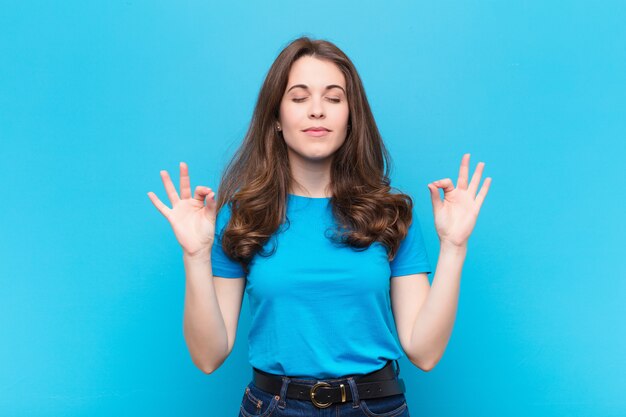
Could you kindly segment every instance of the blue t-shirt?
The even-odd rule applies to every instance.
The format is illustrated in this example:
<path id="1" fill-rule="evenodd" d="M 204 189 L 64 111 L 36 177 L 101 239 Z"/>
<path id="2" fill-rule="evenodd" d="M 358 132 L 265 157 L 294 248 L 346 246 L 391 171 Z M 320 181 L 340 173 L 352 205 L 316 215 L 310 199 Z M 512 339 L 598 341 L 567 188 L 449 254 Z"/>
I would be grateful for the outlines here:
<path id="1" fill-rule="evenodd" d="M 257 253 L 250 262 L 246 285 L 252 319 L 249 335 L 249 362 L 255 368 L 271 373 L 311 379 L 322 379 L 354 374 L 365 374 L 381 368 L 387 361 L 402 358 L 404 352 L 396 337 L 390 298 L 390 277 L 432 272 L 417 218 L 414 211 L 412 224 L 393 261 L 389 263 L 384 245 L 376 242 L 364 251 L 333 243 L 328 237 L 334 225 L 330 198 L 313 198 L 289 194 L 287 204 L 288 223 L 283 224 L 262 249 L 267 255 L 276 244 L 276 253 L 266 258 Z M 217 214 L 215 239 L 212 250 L 212 273 L 216 277 L 237 278 L 246 276 L 241 265 L 227 257 L 222 249 L 221 235 L 230 217 L 230 205 L 225 205 Z"/>

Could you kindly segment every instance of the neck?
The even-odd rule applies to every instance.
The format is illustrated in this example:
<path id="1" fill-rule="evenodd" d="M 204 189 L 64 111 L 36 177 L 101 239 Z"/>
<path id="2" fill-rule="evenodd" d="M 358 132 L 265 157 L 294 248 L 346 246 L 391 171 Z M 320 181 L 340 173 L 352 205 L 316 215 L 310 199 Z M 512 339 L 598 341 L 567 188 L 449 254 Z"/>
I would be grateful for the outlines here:
<path id="1" fill-rule="evenodd" d="M 319 198 L 320 197 L 330 197 L 330 178 L 331 158 L 318 161 L 304 161 L 298 158 L 290 158 L 290 163 L 292 179 L 292 184 L 289 192 L 293 194 Z"/>

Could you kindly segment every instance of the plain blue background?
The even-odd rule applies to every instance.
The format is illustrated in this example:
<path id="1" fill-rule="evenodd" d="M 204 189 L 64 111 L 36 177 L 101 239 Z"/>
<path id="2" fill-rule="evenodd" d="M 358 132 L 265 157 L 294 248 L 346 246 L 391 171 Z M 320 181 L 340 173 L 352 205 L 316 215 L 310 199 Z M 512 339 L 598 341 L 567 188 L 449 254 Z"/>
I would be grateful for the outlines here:
<path id="1" fill-rule="evenodd" d="M 188 162 L 193 187 L 200 184 L 217 187 L 220 172 L 244 136 L 263 78 L 279 51 L 300 34 L 333 41 L 351 57 L 361 75 L 379 127 L 394 160 L 393 184 L 414 197 L 431 259 L 435 267 L 439 250 L 426 183 L 445 177 L 456 178 L 462 153 L 471 152 L 471 172 L 481 160 L 493 182 L 470 241 L 456 325 L 445 355 L 434 370 L 425 374 L 405 359 L 400 362 L 411 413 L 418 416 L 625 416 L 626 380 L 624 170 L 626 119 L 626 2 L 620 1 L 581 2 L 504 1 L 372 2 L 160 2 L 130 1 L 88 2 L 4 1 L 0 15 L 0 170 L 2 203 L 0 251 L 0 415 L 5 416 L 235 416 L 252 371 L 247 362 L 248 305 L 245 297 L 235 350 L 221 368 L 207 376 L 192 365 L 182 334 L 184 275 L 181 250 L 169 225 L 145 195 L 152 190 L 169 205 L 158 172 L 166 168 L 178 182 L 178 162 Z"/>

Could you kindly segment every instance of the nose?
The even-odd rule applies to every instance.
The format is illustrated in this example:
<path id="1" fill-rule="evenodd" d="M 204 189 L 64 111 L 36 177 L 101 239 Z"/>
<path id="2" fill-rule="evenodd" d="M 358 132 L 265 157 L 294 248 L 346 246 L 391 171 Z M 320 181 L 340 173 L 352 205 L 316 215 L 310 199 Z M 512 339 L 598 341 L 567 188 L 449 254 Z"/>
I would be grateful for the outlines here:
<path id="1" fill-rule="evenodd" d="M 311 107 L 309 111 L 309 117 L 314 118 L 323 118 L 324 116 L 324 110 L 322 104 L 322 98 L 316 99 L 315 98 L 310 101 L 311 105 Z"/>

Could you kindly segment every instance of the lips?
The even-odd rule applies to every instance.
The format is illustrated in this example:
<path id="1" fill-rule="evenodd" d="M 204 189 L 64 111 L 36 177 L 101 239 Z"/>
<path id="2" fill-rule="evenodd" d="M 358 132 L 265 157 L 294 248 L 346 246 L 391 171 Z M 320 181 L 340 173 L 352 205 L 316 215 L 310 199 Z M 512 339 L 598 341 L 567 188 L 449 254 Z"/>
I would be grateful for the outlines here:
<path id="1" fill-rule="evenodd" d="M 322 127 L 311 127 L 306 129 L 305 128 L 304 132 L 312 131 L 313 132 L 326 132 L 330 131 L 329 129 Z"/>
<path id="2" fill-rule="evenodd" d="M 308 129 L 304 131 L 305 134 L 312 137 L 324 137 L 329 134 L 329 130 L 325 129 Z"/>

